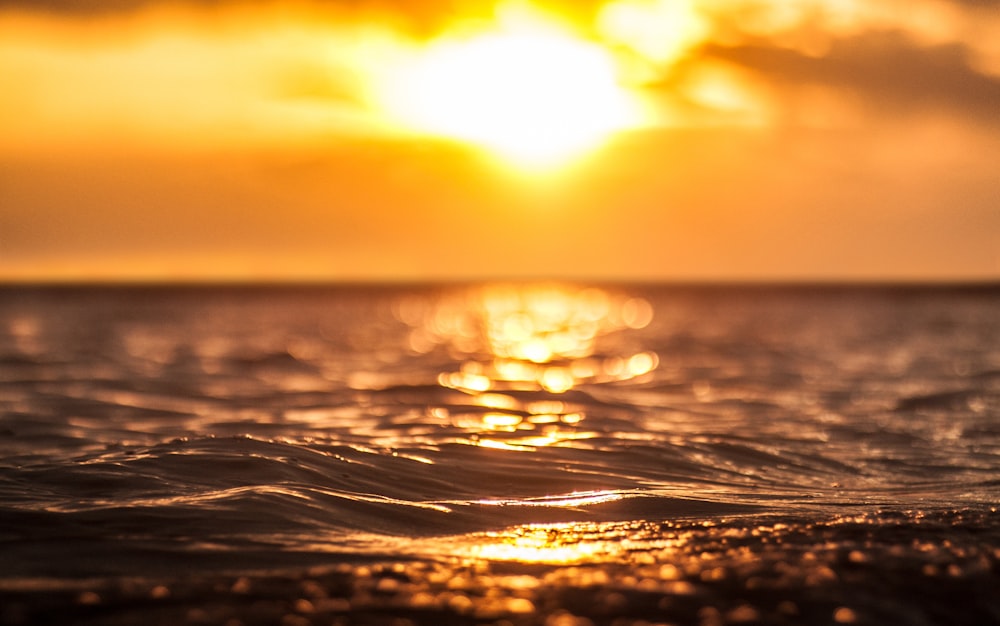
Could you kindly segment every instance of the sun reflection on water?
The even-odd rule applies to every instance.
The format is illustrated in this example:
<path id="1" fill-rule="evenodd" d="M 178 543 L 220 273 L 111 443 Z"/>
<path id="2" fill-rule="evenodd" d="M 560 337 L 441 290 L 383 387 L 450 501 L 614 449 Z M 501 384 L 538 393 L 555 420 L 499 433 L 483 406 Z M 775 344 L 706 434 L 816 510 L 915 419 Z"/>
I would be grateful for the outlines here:
<path id="1" fill-rule="evenodd" d="M 472 404 L 494 411 L 453 417 L 456 425 L 489 433 L 532 432 L 523 441 L 478 439 L 480 445 L 500 447 L 552 445 L 569 437 L 562 427 L 571 425 L 579 438 L 579 425 L 586 416 L 558 397 L 582 386 L 631 380 L 642 377 L 657 368 L 660 359 L 654 351 L 623 354 L 600 352 L 600 339 L 619 331 L 645 328 L 653 318 L 653 309 L 645 299 L 616 295 L 597 288 L 576 289 L 560 286 L 511 287 L 491 286 L 438 302 L 433 307 L 419 300 L 400 301 L 394 309 L 397 318 L 413 327 L 408 340 L 412 351 L 425 354 L 444 347 L 460 364 L 457 370 L 443 371 L 438 376 L 438 384 L 470 395 Z M 525 401 L 525 393 L 542 394 Z"/>
<path id="2" fill-rule="evenodd" d="M 620 558 L 624 550 L 622 543 L 612 536 L 610 540 L 588 537 L 585 525 L 569 523 L 565 524 L 549 524 L 527 525 L 499 533 L 487 533 L 477 541 L 467 545 L 463 556 L 494 561 L 508 561 L 522 563 L 562 564 L 566 565 L 606 560 L 613 561 Z"/>
<path id="3" fill-rule="evenodd" d="M 431 414 L 473 434 L 470 443 L 485 447 L 524 451 L 597 436 L 585 428 L 586 415 L 569 392 L 595 385 L 639 379 L 653 371 L 660 364 L 656 352 L 602 348 L 602 341 L 621 331 L 642 329 L 652 321 L 653 311 L 648 301 L 597 289 L 553 285 L 523 287 L 491 286 L 436 300 L 433 306 L 421 299 L 401 300 L 393 310 L 397 318 L 412 327 L 408 341 L 412 351 L 423 354 L 443 349 L 461 365 L 439 374 L 437 382 L 443 387 L 469 395 L 469 404 L 486 410 L 461 413 L 449 408 L 436 408 Z"/>
<path id="4" fill-rule="evenodd" d="M 624 496 L 619 492 L 603 490 L 599 491 L 575 492 L 561 496 L 512 500 L 495 500 L 489 499 L 476 501 L 478 504 L 492 506 L 523 506 L 571 508 L 589 505 L 600 504 L 621 500 Z"/>

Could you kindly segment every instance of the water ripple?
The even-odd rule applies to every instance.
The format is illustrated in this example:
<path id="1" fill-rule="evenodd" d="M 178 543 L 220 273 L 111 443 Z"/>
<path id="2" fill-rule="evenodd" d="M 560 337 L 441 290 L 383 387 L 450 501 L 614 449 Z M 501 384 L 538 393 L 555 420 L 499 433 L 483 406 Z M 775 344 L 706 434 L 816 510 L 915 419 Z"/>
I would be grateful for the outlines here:
<path id="1" fill-rule="evenodd" d="M 878 291 L 818 293 L 633 290 L 541 286 L 360 292 L 290 291 L 273 298 L 265 292 L 108 292 L 94 298 L 63 290 L 14 292 L 0 304 L 0 507 L 5 537 L 26 539 L 96 524 L 109 535 L 154 544 L 157 537 L 223 546 L 247 543 L 290 549 L 307 544 L 366 552 L 383 536 L 459 535 L 523 524 L 673 519 L 750 512 L 841 510 L 853 507 L 986 506 L 1000 498 L 995 476 L 1000 466 L 1000 387 L 995 296 L 897 298 Z"/>

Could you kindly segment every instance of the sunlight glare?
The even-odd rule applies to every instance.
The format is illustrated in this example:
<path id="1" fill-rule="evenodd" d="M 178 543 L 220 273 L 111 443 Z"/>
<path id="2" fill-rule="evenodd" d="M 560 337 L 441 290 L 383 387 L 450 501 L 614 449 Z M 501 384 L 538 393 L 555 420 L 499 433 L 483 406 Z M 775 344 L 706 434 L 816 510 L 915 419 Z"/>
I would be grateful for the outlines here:
<path id="1" fill-rule="evenodd" d="M 496 561 L 506 561 L 524 563 L 573 564 L 584 562 L 595 562 L 615 558 L 625 550 L 619 541 L 594 540 L 591 526 L 583 524 L 565 524 L 533 525 L 518 527 L 502 533 L 489 534 L 462 551 L 469 556 Z"/>
<path id="2" fill-rule="evenodd" d="M 411 53 L 384 72 L 376 90 L 376 98 L 398 125 L 415 131 L 471 143 L 528 169 L 560 164 L 599 145 L 613 133 L 639 124 L 638 105 L 618 82 L 614 61 L 609 51 L 574 34 L 571 30 L 525 6 L 515 10 L 501 11 L 492 29 L 464 35 L 446 35 Z"/>
<path id="3" fill-rule="evenodd" d="M 598 16 L 598 26 L 606 40 L 623 45 L 654 64 L 667 64 L 677 61 L 708 36 L 709 24 L 690 1 L 664 0 L 621 0 L 605 5 Z"/>

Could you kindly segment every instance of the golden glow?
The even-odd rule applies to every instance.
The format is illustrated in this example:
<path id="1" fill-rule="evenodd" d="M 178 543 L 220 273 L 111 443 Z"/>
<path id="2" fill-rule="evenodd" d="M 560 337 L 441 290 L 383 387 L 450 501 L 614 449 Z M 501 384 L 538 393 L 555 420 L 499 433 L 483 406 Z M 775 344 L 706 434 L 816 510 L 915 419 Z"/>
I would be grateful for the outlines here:
<path id="1" fill-rule="evenodd" d="M 485 30 L 443 36 L 392 64 L 377 83 L 376 96 L 379 102 L 401 126 L 421 132 L 465 141 L 488 149 L 520 165 L 534 168 L 560 163 L 603 142 L 611 133 L 639 123 L 638 107 L 618 81 L 614 60 L 607 49 L 579 37 L 572 30 L 526 5 L 500 6 L 497 23 Z"/>
<path id="2" fill-rule="evenodd" d="M 434 307 L 417 298 L 401 300 L 392 308 L 396 318 L 412 327 L 409 344 L 415 352 L 426 353 L 445 346 L 462 363 L 458 370 L 439 373 L 438 384 L 470 395 L 468 403 L 483 409 L 458 412 L 430 411 L 431 416 L 470 433 L 462 442 L 482 447 L 524 452 L 596 437 L 600 434 L 586 428 L 586 415 L 570 401 L 560 399 L 577 387 L 637 379 L 650 373 L 659 365 L 659 355 L 650 351 L 633 352 L 617 344 L 607 352 L 626 356 L 599 356 L 601 341 L 614 340 L 619 331 L 642 329 L 653 321 L 653 308 L 645 299 L 614 294 L 597 288 L 576 289 L 558 285 L 521 287 L 495 286 L 470 290 L 452 298 L 437 298 Z M 517 395 L 521 391 L 533 392 L 529 397 Z"/>
<path id="3" fill-rule="evenodd" d="M 602 0 L 580 6 L 545 1 L 546 11 L 498 3 L 333 3 L 316 0 L 204 3 L 152 1 L 115 3 L 98 11 L 67 10 L 67 3 L 7 3 L 0 8 L 0 75 L 11 88 L 0 89 L 0 137 L 4 230 L 0 277 L 6 280 L 421 280 L 507 276 L 669 279 L 956 278 L 989 280 L 996 275 L 989 167 L 998 143 L 980 99 L 966 90 L 1000 75 L 1000 15 L 978 5 L 938 0 Z M 913 120 L 891 116 L 883 105 L 912 87 L 904 64 L 924 54 L 970 73 L 948 94 L 912 103 Z M 536 159 L 551 166 L 588 154 L 587 163 L 528 181 L 452 145 L 463 142 L 506 155 L 530 169 Z M 822 194 L 813 220 L 794 208 L 816 204 L 813 181 L 841 176 L 876 210 L 859 209 L 843 220 L 840 199 Z M 813 80 L 796 79 L 796 72 L 843 62 L 848 54 L 861 72 L 841 80 L 821 70 Z M 525 363 L 547 363 L 553 344 L 524 342 Z M 782 176 L 771 170 L 787 153 L 804 162 L 799 176 Z M 959 225 L 942 209 L 951 197 L 971 208 Z M 604 368 L 592 360 L 569 364 L 575 381 Z M 937 135 L 956 151 L 926 150 L 925 133 Z M 860 250 L 847 265 L 832 252 L 846 242 Z M 855 159 L 863 135 L 881 148 Z M 423 333 L 412 334 L 414 351 L 433 349 Z M 892 80 L 869 82 L 869 61 Z M 924 228 L 911 228 L 910 211 L 925 211 Z M 813 132 L 868 127 L 871 135 Z M 599 242 L 602 254 L 566 254 Z M 549 96 L 555 70 L 568 82 Z M 867 172 L 857 177 L 839 170 L 846 162 Z M 885 221 L 897 238 L 874 237 Z M 570 130 L 563 136 L 547 120 L 554 116 Z M 739 55 L 746 45 L 761 49 L 762 57 Z M 640 129 L 612 142 L 619 129 Z M 225 246 L 210 235 L 229 231 Z M 935 174 L 963 170 L 960 180 Z M 817 220 L 838 228 L 812 229 Z M 502 69 L 521 62 L 513 76 Z M 797 65 L 800 53 L 816 58 Z"/>
<path id="4" fill-rule="evenodd" d="M 758 98 L 753 94 L 753 89 L 735 68 L 719 63 L 702 63 L 684 79 L 683 90 L 688 97 L 699 104 L 723 113 L 741 112 L 750 113 L 763 108 Z"/>
<path id="5" fill-rule="evenodd" d="M 583 562 L 592 562 L 615 558 L 621 555 L 625 548 L 620 541 L 591 539 L 588 535 L 586 526 L 574 524 L 523 525 L 504 533 L 490 533 L 465 546 L 462 555 L 490 560 L 529 563 L 572 564 Z"/>
<path id="6" fill-rule="evenodd" d="M 575 492 L 563 495 L 532 499 L 508 500 L 483 500 L 477 503 L 490 506 L 520 506 L 573 508 L 583 506 L 617 501 L 623 498 L 622 494 L 612 491 L 590 491 L 586 492 Z"/>
<path id="7" fill-rule="evenodd" d="M 597 289 L 576 291 L 554 287 L 550 288 L 518 289 L 494 288 L 484 293 L 482 304 L 485 328 L 491 352 L 499 358 L 540 364 L 556 360 L 588 357 L 593 351 L 597 333 L 610 331 L 613 322 L 607 319 L 610 306 L 609 294 Z"/>
<path id="8" fill-rule="evenodd" d="M 303 5 L 292 11 L 265 4 L 254 7 L 235 5 L 216 12 L 170 5 L 79 20 L 61 16 L 43 17 L 36 14 L 0 13 L 0 72 L 18 83 L 18 89 L 0 92 L 0 132 L 8 141 L 1 148 L 48 148 L 50 143 L 63 147 L 100 142 L 104 153 L 110 146 L 153 145 L 161 149 L 223 144 L 300 143 L 325 132 L 370 135 L 379 132 L 379 119 L 358 102 L 358 74 L 368 71 L 377 50 L 399 39 L 387 26 L 373 24 L 363 33 L 329 25 L 335 14 Z"/>
<path id="9" fill-rule="evenodd" d="M 658 356 L 652 352 L 640 352 L 621 357 L 596 357 L 595 353 L 600 338 L 628 329 L 642 329 L 652 321 L 653 311 L 650 303 L 641 298 L 618 296 L 597 288 L 576 289 L 553 285 L 526 287 L 495 286 L 469 292 L 465 297 L 443 302 L 435 309 L 424 309 L 415 301 L 397 303 L 395 311 L 398 318 L 414 327 L 410 337 L 410 347 L 419 352 L 427 352 L 440 345 L 446 345 L 472 356 L 485 351 L 490 357 L 485 361 L 471 358 L 464 362 L 459 372 L 442 372 L 437 379 L 441 385 L 476 394 L 486 394 L 481 406 L 510 409 L 515 407 L 500 392 L 511 389 L 540 390 L 561 394 L 583 384 L 628 380 L 646 374 L 658 366 Z"/>
<path id="10" fill-rule="evenodd" d="M 524 452 L 531 452 L 540 448 L 556 446 L 568 442 L 590 439 L 599 436 L 598 432 L 561 427 L 557 425 L 550 425 L 542 428 L 540 434 L 519 435 L 502 439 L 492 438 L 504 432 L 499 429 L 494 430 L 493 436 L 480 436 L 471 443 L 481 447 Z M 527 429 L 532 429 L 534 420 L 524 423 Z M 563 423 L 572 426 L 578 422 L 565 422 Z"/>
<path id="11" fill-rule="evenodd" d="M 616 2 L 610 2 L 601 9 L 598 19 L 598 26 L 603 36 L 609 41 L 626 47 L 654 64 L 666 64 L 679 60 L 695 45 L 704 41 L 709 33 L 709 24 L 705 16 L 699 13 L 691 0 L 621 0 Z"/>
<path id="12" fill-rule="evenodd" d="M 363 13 L 311 2 L 235 4 L 209 9 L 166 3 L 84 19 L 59 13 L 0 10 L 0 73 L 18 88 L 0 91 L 0 150 L 41 150 L 82 142 L 139 142 L 163 148 L 255 142 L 287 144 L 311 140 L 322 134 L 377 136 L 387 133 L 427 134 L 473 143 L 526 166 L 552 165 L 586 152 L 622 129 L 652 125 L 654 119 L 682 125 L 701 122 L 669 106 L 673 93 L 639 103 L 635 83 L 677 78 L 686 96 L 723 115 L 715 122 L 742 123 L 732 112 L 754 109 L 749 123 L 761 123 L 761 77 L 721 71 L 698 52 L 703 44 L 768 44 L 816 56 L 825 55 L 836 38 L 897 29 L 922 45 L 963 44 L 977 68 L 1000 75 L 1000 19 L 983 15 L 981 20 L 939 1 L 808 0 L 791 4 L 758 0 L 612 0 L 597 9 L 592 22 L 571 20 L 522 3 L 500 2 L 489 21 L 459 12 L 428 40 L 416 40 L 385 13 Z"/>

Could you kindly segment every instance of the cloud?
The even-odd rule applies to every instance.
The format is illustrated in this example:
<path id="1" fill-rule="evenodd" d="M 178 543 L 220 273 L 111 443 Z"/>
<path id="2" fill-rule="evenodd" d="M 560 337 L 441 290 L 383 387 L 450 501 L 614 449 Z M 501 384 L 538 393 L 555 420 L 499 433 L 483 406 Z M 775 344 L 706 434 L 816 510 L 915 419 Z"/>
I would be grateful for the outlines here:
<path id="1" fill-rule="evenodd" d="M 600 35 L 639 62 L 630 75 L 635 83 L 650 87 L 664 106 L 674 107 L 677 120 L 696 115 L 710 123 L 729 122 L 764 124 L 812 117 L 854 122 L 878 120 L 878 116 L 947 111 L 977 124 L 995 124 L 1000 103 L 1000 22 L 999 1 L 971 0 L 801 0 L 795 3 L 761 0 L 611 0 L 599 12 L 597 22 Z M 811 116 L 807 110 L 813 107 L 826 110 Z"/>
<path id="2" fill-rule="evenodd" d="M 725 60 L 756 72 L 766 80 L 786 87 L 823 86 L 846 91 L 877 112 L 893 114 L 941 109 L 973 117 L 981 122 L 998 123 L 997 112 L 1000 108 L 1000 79 L 980 72 L 972 66 L 968 49 L 959 43 L 927 47 L 918 46 L 899 32 L 869 33 L 835 42 L 827 54 L 817 57 L 788 49 L 758 45 L 724 46 L 712 45 L 703 50 L 707 55 Z"/>
<path id="3" fill-rule="evenodd" d="M 453 3 L 447 0 L 411 0 L 403 6 L 395 0 L 366 0 L 331 2 L 319 0 L 45 0 L 0 0 L 0 16 L 5 12 L 30 13 L 84 20 L 160 11 L 196 13 L 224 13 L 232 11 L 274 13 L 293 13 L 305 11 L 339 18 L 392 20 L 415 28 L 429 30 L 440 26 L 442 20 L 455 13 Z M 471 13 L 487 9 L 493 2 L 482 0 L 462 3 L 462 12 Z"/>
<path id="4" fill-rule="evenodd" d="M 63 15 L 80 17 L 105 15 L 132 12 L 140 9 L 167 4 L 162 0 L 0 0 L 0 11 L 11 10 Z M 227 0 L 202 0 L 196 3 L 187 1 L 177 2 L 170 2 L 171 5 L 183 5 L 207 7 L 218 6 Z"/>

